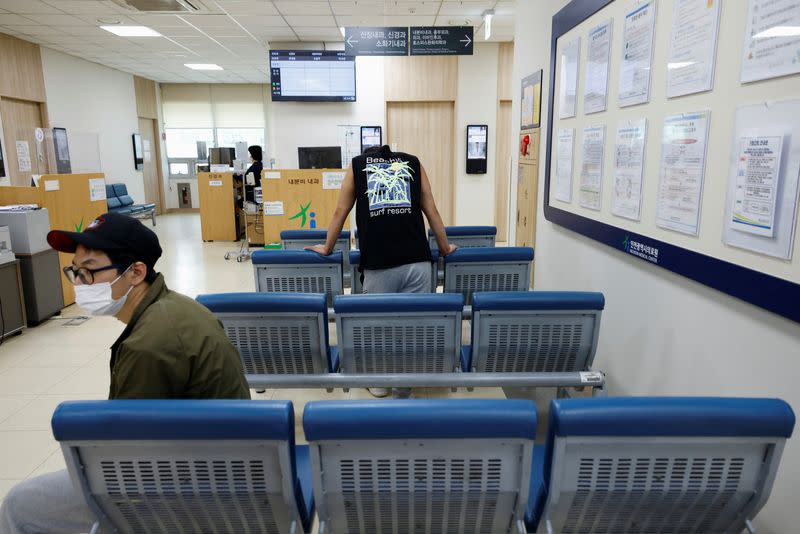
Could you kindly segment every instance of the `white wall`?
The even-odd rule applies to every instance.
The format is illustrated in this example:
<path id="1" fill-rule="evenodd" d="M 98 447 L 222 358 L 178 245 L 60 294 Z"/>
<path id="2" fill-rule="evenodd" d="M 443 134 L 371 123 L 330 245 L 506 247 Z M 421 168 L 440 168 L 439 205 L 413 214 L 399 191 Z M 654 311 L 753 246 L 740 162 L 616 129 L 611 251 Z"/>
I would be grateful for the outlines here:
<path id="1" fill-rule="evenodd" d="M 495 174 L 497 98 L 497 79 L 499 52 L 499 45 L 495 43 L 475 43 L 472 56 L 458 56 L 458 99 L 456 103 L 456 172 L 455 225 L 494 225 L 495 199 Z M 466 128 L 468 124 L 488 124 L 488 157 L 486 174 L 466 174 Z"/>
<path id="2" fill-rule="evenodd" d="M 136 202 L 143 202 L 145 197 L 142 172 L 134 170 L 132 140 L 131 135 L 139 131 L 134 87 L 132 75 L 71 56 L 43 46 L 41 52 L 49 118 L 51 127 L 65 127 L 69 138 L 72 133 L 97 133 L 99 138 L 100 171 L 106 174 L 106 182 L 127 183 L 129 193 Z"/>
<path id="3" fill-rule="evenodd" d="M 800 391 L 795 377 L 800 376 L 800 326 L 794 323 L 549 223 L 542 215 L 545 161 L 541 161 L 539 182 L 539 211 L 537 215 L 535 288 L 542 290 L 570 289 L 602 291 L 607 298 L 595 367 L 607 372 L 611 395 L 703 395 L 780 397 L 800 410 Z M 566 4 L 567 0 L 541 0 L 537 2 L 517 2 L 513 87 L 519 87 L 521 78 L 540 68 L 544 68 L 544 80 L 542 125 L 546 125 L 548 100 L 551 16 Z M 755 522 L 761 534 L 782 534 L 796 531 L 796 488 L 800 483 L 800 445 L 794 437 L 788 442 L 771 498 Z M 514 99 L 512 117 L 519 117 L 519 100 Z M 719 50 L 718 54 L 729 53 L 739 54 L 738 50 Z M 512 195 L 516 195 L 516 183 L 512 179 Z M 541 154 L 548 151 L 543 139 Z"/>

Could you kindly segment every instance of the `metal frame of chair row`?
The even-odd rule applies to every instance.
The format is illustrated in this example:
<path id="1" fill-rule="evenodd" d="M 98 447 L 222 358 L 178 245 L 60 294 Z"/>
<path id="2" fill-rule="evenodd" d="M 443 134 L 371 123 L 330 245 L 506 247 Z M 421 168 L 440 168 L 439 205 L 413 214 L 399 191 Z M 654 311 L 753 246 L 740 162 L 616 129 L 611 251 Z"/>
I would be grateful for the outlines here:
<path id="1" fill-rule="evenodd" d="M 361 273 L 359 273 L 360 257 L 360 250 L 351 250 L 348 254 L 349 258 L 351 289 L 351 294 L 363 294 L 363 285 L 361 281 Z M 437 266 L 439 258 L 438 250 L 431 250 L 432 257 L 431 274 L 431 293 L 435 293 L 438 284 L 437 273 Z"/>
<path id="2" fill-rule="evenodd" d="M 328 310 L 325 296 L 320 294 L 242 293 L 226 293 L 228 294 L 199 295 L 196 300 L 210 310 L 222 322 L 226 335 L 239 352 L 246 376 L 273 374 L 318 374 L 338 371 L 338 348 L 329 346 L 328 323 Z"/>
<path id="3" fill-rule="evenodd" d="M 365 534 L 384 532 L 450 532 L 525 533 L 524 516 L 529 491 L 533 444 L 536 432 L 536 410 L 533 401 L 450 399 L 442 400 L 344 401 L 312 401 L 306 405 L 303 418 L 304 433 L 309 442 L 320 534 L 347 532 Z"/>
<path id="4" fill-rule="evenodd" d="M 281 243 L 284 250 L 302 250 L 307 246 L 311 246 L 317 244 L 324 244 L 327 237 L 327 230 L 321 229 L 316 230 L 284 230 L 280 232 Z M 342 230 L 334 246 L 333 250 L 342 252 L 343 266 L 343 279 L 345 286 L 351 284 L 350 271 L 350 266 L 348 253 L 351 249 L 350 238 L 350 231 L 346 230 Z"/>
<path id="5" fill-rule="evenodd" d="M 91 532 L 170 534 L 177 532 L 262 533 L 278 534 L 310 532 L 314 510 L 308 446 L 294 446 L 294 411 L 290 401 L 208 400 L 116 400 L 112 401 L 73 401 L 61 403 L 52 416 L 53 436 L 60 442 L 71 478 L 98 520 Z"/>
<path id="6" fill-rule="evenodd" d="M 343 278 L 342 273 L 343 263 L 342 252 L 337 251 L 328 256 L 323 256 L 312 251 L 296 250 L 256 250 L 251 258 L 254 270 L 256 292 L 322 293 L 326 295 L 329 307 L 335 296 L 343 293 Z"/>
<path id="7" fill-rule="evenodd" d="M 534 250 L 529 247 L 498 247 L 494 248 L 468 248 L 458 249 L 444 257 L 445 272 L 444 277 L 444 293 L 460 293 L 464 295 L 466 304 L 471 305 L 473 293 L 481 291 L 527 291 L 530 287 L 531 264 L 534 256 Z"/>
<path id="8" fill-rule="evenodd" d="M 700 534 L 738 533 L 745 529 L 754 532 L 752 520 L 769 498 L 785 443 L 793 431 L 795 416 L 788 404 L 776 399 L 716 398 L 655 398 L 618 397 L 601 399 L 567 399 L 551 401 L 549 435 L 545 446 L 535 448 L 529 508 L 526 518 L 529 530 L 544 533 L 590 532 L 600 534 L 638 534 L 646 532 Z"/>

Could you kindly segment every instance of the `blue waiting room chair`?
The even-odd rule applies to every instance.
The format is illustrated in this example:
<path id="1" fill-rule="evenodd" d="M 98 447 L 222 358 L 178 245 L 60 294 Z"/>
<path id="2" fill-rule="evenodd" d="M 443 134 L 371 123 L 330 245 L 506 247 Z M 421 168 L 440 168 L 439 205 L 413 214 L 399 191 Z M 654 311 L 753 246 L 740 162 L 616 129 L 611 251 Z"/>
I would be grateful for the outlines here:
<path id="1" fill-rule="evenodd" d="M 280 236 L 283 249 L 288 250 L 302 250 L 307 246 L 312 246 L 318 244 L 324 244 L 327 237 L 327 230 L 321 229 L 319 230 L 284 230 L 280 232 Z M 334 246 L 333 250 L 342 252 L 343 264 L 343 277 L 346 284 L 350 281 L 350 268 L 348 252 L 350 249 L 350 231 L 346 230 L 342 230 Z"/>
<path id="2" fill-rule="evenodd" d="M 534 402 L 525 400 L 498 400 L 445 399 L 437 400 L 343 401 L 313 401 L 306 404 L 302 425 L 309 443 L 320 532 L 359 534 L 394 533 L 525 533 L 523 519 L 528 498 L 530 468 L 537 421 Z"/>
<path id="3" fill-rule="evenodd" d="M 74 401 L 61 403 L 52 416 L 53 435 L 60 442 L 73 484 L 82 494 L 98 521 L 92 532 L 116 532 L 128 534 L 162 534 L 210 532 L 235 534 L 250 533 L 309 533 L 314 510 L 308 446 L 295 446 L 294 409 L 289 401 L 206 400 L 114 400 L 110 401 Z"/>
<path id="4" fill-rule="evenodd" d="M 526 520 L 530 532 L 569 534 L 585 533 L 600 534 L 713 534 L 753 532 L 752 520 L 769 498 L 785 443 L 792 433 L 796 417 L 787 403 L 777 399 L 652 397 L 562 399 L 551 401 L 549 427 L 546 445 L 535 449 L 529 508 Z"/>
<path id="5" fill-rule="evenodd" d="M 444 277 L 444 293 L 462 293 L 468 306 L 472 303 L 472 293 L 484 291 L 526 291 L 530 289 L 531 267 L 535 251 L 529 247 L 498 247 L 494 248 L 466 248 L 458 249 L 444 257 L 445 272 Z"/>
<path id="6" fill-rule="evenodd" d="M 256 375 L 277 375 L 318 374 L 338 371 L 338 350 L 328 344 L 328 310 L 325 296 L 321 294 L 249 293 L 226 293 L 197 296 L 197 301 L 205 306 L 222 322 L 226 335 L 239 352 L 245 373 L 249 377 Z"/>
<path id="7" fill-rule="evenodd" d="M 332 304 L 333 296 L 343 294 L 343 254 L 337 251 L 328 256 L 323 256 L 312 251 L 298 250 L 258 250 L 252 253 L 251 259 L 254 269 L 256 292 L 322 293 L 326 295 L 328 304 Z"/>

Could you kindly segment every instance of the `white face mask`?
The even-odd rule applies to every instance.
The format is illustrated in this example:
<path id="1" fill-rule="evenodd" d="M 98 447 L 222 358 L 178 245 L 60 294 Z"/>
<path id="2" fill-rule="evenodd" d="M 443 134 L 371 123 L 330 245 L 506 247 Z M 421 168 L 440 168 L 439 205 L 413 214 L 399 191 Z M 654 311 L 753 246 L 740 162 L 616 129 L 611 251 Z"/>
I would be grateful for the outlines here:
<path id="1" fill-rule="evenodd" d="M 115 300 L 112 296 L 112 285 L 118 281 L 128 269 L 112 282 L 95 283 L 90 285 L 78 285 L 74 286 L 76 299 L 76 303 L 85 311 L 94 316 L 115 315 L 122 309 L 133 286 L 121 297 Z"/>

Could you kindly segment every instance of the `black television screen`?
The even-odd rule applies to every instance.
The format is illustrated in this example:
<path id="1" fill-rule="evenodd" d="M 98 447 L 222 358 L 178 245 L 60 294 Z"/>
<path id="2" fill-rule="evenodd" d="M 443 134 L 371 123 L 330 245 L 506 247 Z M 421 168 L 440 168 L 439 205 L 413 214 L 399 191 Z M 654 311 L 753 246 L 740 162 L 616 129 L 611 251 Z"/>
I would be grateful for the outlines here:
<path id="1" fill-rule="evenodd" d="M 341 51 L 287 50 L 271 50 L 270 55 L 271 89 L 272 101 L 309 101 L 356 102 L 356 79 L 355 58 Z"/>
<path id="2" fill-rule="evenodd" d="M 298 161 L 300 169 L 319 169 L 323 168 L 338 169 L 342 168 L 341 147 L 337 146 L 331 147 L 298 147 Z"/>

